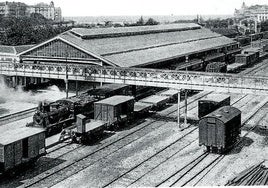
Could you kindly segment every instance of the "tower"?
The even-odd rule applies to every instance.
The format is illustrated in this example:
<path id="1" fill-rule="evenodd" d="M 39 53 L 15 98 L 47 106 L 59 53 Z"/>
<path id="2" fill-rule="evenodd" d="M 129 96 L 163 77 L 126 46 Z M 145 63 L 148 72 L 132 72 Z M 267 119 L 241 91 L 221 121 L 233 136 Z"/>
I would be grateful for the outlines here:
<path id="1" fill-rule="evenodd" d="M 246 5 L 244 1 L 241 8 L 244 9 L 248 7 Z"/>

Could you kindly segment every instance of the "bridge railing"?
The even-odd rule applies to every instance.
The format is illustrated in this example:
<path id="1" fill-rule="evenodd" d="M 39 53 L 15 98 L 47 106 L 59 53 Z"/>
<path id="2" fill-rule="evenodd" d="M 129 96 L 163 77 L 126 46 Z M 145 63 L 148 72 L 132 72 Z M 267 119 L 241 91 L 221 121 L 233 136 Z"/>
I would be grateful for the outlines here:
<path id="1" fill-rule="evenodd" d="M 40 77 L 45 78 L 66 79 L 67 74 L 69 80 L 79 80 L 94 81 L 112 83 L 118 83 L 136 85 L 142 85 L 162 87 L 203 90 L 245 93 L 268 94 L 268 77 L 245 76 L 230 74 L 199 72 L 190 72 L 169 70 L 134 68 L 105 67 L 73 64 L 42 64 L 20 63 L 12 63 L 0 62 L 0 74 L 15 76 Z"/>

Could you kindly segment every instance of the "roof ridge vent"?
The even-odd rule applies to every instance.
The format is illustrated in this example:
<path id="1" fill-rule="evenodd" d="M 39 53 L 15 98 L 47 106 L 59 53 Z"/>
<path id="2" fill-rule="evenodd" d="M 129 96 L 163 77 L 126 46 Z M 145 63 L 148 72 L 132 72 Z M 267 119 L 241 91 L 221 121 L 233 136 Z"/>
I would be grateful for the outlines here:
<path id="1" fill-rule="evenodd" d="M 219 118 L 221 118 L 223 116 L 219 114 L 214 115 Z"/>
<path id="2" fill-rule="evenodd" d="M 222 110 L 226 113 L 228 113 L 230 112 L 226 109 Z"/>

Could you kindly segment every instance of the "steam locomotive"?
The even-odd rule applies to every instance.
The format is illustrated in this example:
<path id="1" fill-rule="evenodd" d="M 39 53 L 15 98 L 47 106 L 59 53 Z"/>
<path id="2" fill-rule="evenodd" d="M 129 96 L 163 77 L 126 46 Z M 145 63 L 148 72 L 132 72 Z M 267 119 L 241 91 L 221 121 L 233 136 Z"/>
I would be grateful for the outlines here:
<path id="1" fill-rule="evenodd" d="M 36 112 L 33 117 L 33 126 L 42 127 L 46 129 L 46 136 L 48 136 L 55 132 L 57 132 L 66 127 L 71 126 L 72 122 L 76 121 L 75 120 L 76 115 L 81 113 L 88 117 L 92 116 L 93 114 L 93 108 L 94 102 L 97 100 L 93 97 L 90 97 L 90 96 L 82 98 L 79 96 L 80 97 L 75 97 L 67 99 L 62 99 L 55 102 L 49 104 L 47 103 L 41 103 L 39 104 Z"/>
<path id="2" fill-rule="evenodd" d="M 159 90 L 159 88 L 137 87 L 133 92 L 133 86 L 124 85 L 118 84 L 108 84 L 101 87 L 89 90 L 75 97 L 71 97 L 67 99 L 62 99 L 52 103 L 47 103 L 43 102 L 39 104 L 37 110 L 33 116 L 33 122 L 27 125 L 29 126 L 40 127 L 45 128 L 46 132 L 46 136 L 50 136 L 59 132 L 63 129 L 72 125 L 72 123 L 76 121 L 76 116 L 79 114 L 85 115 L 87 119 L 92 119 L 94 115 L 94 102 L 117 95 L 134 95 L 136 99 L 146 97 Z"/>

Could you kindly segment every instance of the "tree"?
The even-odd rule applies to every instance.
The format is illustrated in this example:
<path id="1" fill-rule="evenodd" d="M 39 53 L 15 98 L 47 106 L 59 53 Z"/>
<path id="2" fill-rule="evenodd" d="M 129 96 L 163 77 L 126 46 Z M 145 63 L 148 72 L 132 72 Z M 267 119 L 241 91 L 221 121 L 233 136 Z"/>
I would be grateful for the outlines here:
<path id="1" fill-rule="evenodd" d="M 261 32 L 266 31 L 268 31 L 268 20 L 267 20 L 263 22 L 261 22 Z"/>
<path id="2" fill-rule="evenodd" d="M 136 23 L 136 25 L 140 26 L 144 25 L 144 20 L 142 16 L 140 18 Z"/>
<path id="3" fill-rule="evenodd" d="M 158 22 L 152 18 L 149 18 L 145 24 L 146 25 L 157 25 L 160 23 Z"/>
<path id="4" fill-rule="evenodd" d="M 11 17 L 3 17 L 0 23 L 0 44 L 7 45 L 17 45 L 36 44 L 42 42 L 59 34 L 65 31 L 71 29 L 68 27 L 58 27 L 54 28 L 51 22 L 43 19 L 43 18 L 38 15 L 34 15 L 31 17 L 23 17 L 19 18 Z"/>

